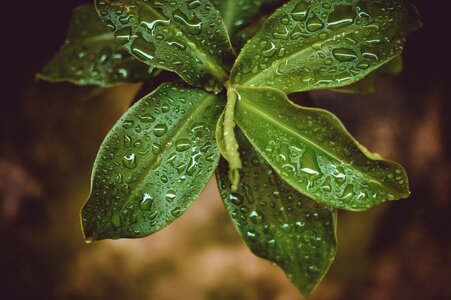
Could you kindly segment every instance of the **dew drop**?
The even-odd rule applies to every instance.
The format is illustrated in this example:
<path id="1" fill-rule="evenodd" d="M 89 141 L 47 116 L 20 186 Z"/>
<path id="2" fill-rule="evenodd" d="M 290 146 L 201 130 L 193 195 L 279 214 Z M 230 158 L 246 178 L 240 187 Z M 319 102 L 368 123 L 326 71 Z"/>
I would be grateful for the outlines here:
<path id="1" fill-rule="evenodd" d="M 137 164 L 136 159 L 136 155 L 134 154 L 129 154 L 131 155 L 127 155 L 123 156 L 122 162 L 124 167 L 129 168 L 127 169 L 132 169 L 136 168 Z"/>
<path id="2" fill-rule="evenodd" d="M 356 54 L 352 49 L 342 48 L 337 48 L 332 50 L 332 55 L 333 53 L 334 58 L 341 62 L 349 62 L 355 60 L 353 59 L 357 59 L 357 55 Z"/>
<path id="3" fill-rule="evenodd" d="M 166 201 L 170 203 L 174 202 L 173 201 L 176 197 L 176 192 L 174 190 L 170 189 L 171 190 L 168 190 L 165 196 Z"/>
<path id="4" fill-rule="evenodd" d="M 306 23 L 306 28 L 311 32 L 315 32 L 325 27 L 322 21 L 319 17 L 314 14 L 313 15 L 313 16 L 308 19 Z"/>
<path id="5" fill-rule="evenodd" d="M 352 24 L 354 22 L 355 14 L 351 6 L 343 5 L 337 5 L 334 11 L 329 15 L 328 22 L 328 27 L 333 30 L 348 26 Z"/>
<path id="6" fill-rule="evenodd" d="M 304 21 L 307 17 L 310 5 L 308 2 L 304 1 L 300 1 L 291 12 L 292 18 L 296 21 Z"/>
<path id="7" fill-rule="evenodd" d="M 121 219 L 119 214 L 113 214 L 112 219 L 111 217 L 111 222 L 113 226 L 117 228 L 121 226 Z"/>
<path id="8" fill-rule="evenodd" d="M 161 123 L 156 125 L 155 126 L 153 130 L 154 135 L 158 137 L 161 137 L 166 134 L 166 133 L 168 129 L 166 124 Z"/>
<path id="9" fill-rule="evenodd" d="M 176 141 L 176 146 L 175 144 L 176 149 L 178 152 L 182 152 L 188 150 L 189 148 L 190 150 L 191 144 L 190 140 L 186 139 L 180 139 Z"/>

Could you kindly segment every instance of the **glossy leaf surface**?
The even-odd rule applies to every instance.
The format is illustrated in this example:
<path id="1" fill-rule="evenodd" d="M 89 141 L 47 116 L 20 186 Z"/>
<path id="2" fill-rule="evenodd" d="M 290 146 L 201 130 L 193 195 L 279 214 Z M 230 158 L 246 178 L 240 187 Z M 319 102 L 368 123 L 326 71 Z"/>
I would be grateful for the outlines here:
<path id="1" fill-rule="evenodd" d="M 401 53 L 407 35 L 420 26 L 419 16 L 415 8 L 403 0 L 320 0 L 316 1 L 304 0 L 292 0 L 276 11 L 265 23 L 262 28 L 246 45 L 241 52 L 232 70 L 231 77 L 233 83 L 244 86 L 265 87 L 277 88 L 287 93 L 318 89 L 341 87 L 355 82 L 363 78 L 368 74 Z"/>
<path id="2" fill-rule="evenodd" d="M 403 68 L 403 61 L 401 56 L 397 56 L 378 69 L 371 73 L 365 78 L 350 85 L 339 88 L 333 89 L 333 91 L 346 93 L 357 94 L 363 94 L 372 93 L 376 92 L 376 84 L 379 79 L 384 76 L 389 75 L 397 75 L 401 73 Z"/>
<path id="3" fill-rule="evenodd" d="M 166 83 L 134 105 L 117 123 L 107 136 L 101 147 L 95 162 L 92 178 L 92 189 L 90 197 L 82 210 L 82 219 L 85 237 L 89 240 L 126 237 L 132 238 L 146 236 L 163 228 L 182 214 L 197 197 L 207 184 L 217 165 L 220 155 L 215 140 L 215 126 L 223 107 L 223 100 L 212 94 L 178 85 Z"/>
<path id="4" fill-rule="evenodd" d="M 230 183 L 227 177 L 227 163 L 222 161 L 217 172 L 218 185 L 225 205 L 237 229 L 252 252 L 261 257 L 276 263 L 282 268 L 293 283 L 304 295 L 308 295 L 324 276 L 333 260 L 336 250 L 336 209 L 322 205 L 302 195 L 281 180 L 277 174 L 253 148 L 240 132 L 239 134 L 240 152 L 244 167 L 242 171 L 242 179 L 238 190 L 234 193 L 230 189 Z"/>
<path id="5" fill-rule="evenodd" d="M 93 5 L 88 4 L 79 6 L 74 10 L 65 42 L 58 52 L 37 77 L 41 79 L 53 82 L 60 82 L 65 81 L 80 85 L 88 85 L 111 86 L 116 84 L 141 81 L 149 77 L 152 71 L 150 67 L 131 56 L 115 39 L 113 35 L 108 29 L 98 16 L 96 11 Z"/>
<path id="6" fill-rule="evenodd" d="M 261 6 L 262 2 L 261 0 L 210 0 L 213 4 L 220 12 L 225 24 L 228 31 L 231 36 L 233 36 L 235 32 L 244 26 L 250 19 L 256 15 L 259 10 Z"/>
<path id="7" fill-rule="evenodd" d="M 175 72 L 190 84 L 201 87 L 205 86 L 210 90 L 219 91 L 228 77 L 228 64 L 233 57 L 230 43 L 225 26 L 219 14 L 207 0 L 194 0 L 190 1 L 174 0 L 154 0 L 150 1 L 136 0 L 96 0 L 96 6 L 99 14 L 114 33 L 118 41 L 139 59 L 151 66 Z"/>
<path id="8" fill-rule="evenodd" d="M 234 37 L 232 41 L 235 52 L 238 54 L 246 43 L 248 41 L 259 31 L 262 26 L 263 22 L 268 18 L 266 17 L 261 17 L 253 22 L 253 23 L 247 26 L 243 29 L 237 32 L 234 36 Z"/>
<path id="9" fill-rule="evenodd" d="M 313 199 L 328 205 L 349 210 L 359 211 L 368 209 L 375 205 L 388 200 L 394 200 L 409 197 L 408 180 L 405 171 L 401 166 L 393 162 L 381 160 L 377 154 L 371 153 L 356 142 L 334 115 L 324 110 L 300 107 L 289 101 L 285 94 L 274 89 L 266 88 L 241 88 L 237 90 L 241 99 L 237 103 L 235 114 L 236 122 L 254 146 L 279 174 L 287 182 L 297 190 Z"/>

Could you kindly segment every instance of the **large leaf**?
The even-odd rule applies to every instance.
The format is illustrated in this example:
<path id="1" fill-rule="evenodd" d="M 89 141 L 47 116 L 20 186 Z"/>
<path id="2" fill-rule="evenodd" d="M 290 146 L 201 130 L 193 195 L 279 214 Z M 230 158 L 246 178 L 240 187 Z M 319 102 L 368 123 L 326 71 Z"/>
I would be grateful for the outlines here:
<path id="1" fill-rule="evenodd" d="M 401 166 L 393 162 L 381 160 L 379 155 L 371 153 L 355 141 L 335 116 L 325 110 L 300 107 L 289 101 L 284 93 L 271 88 L 239 88 L 238 92 L 240 99 L 237 103 L 235 114 L 235 120 L 252 144 L 281 176 L 287 182 L 296 189 L 311 198 L 328 205 L 349 210 L 362 211 L 387 200 L 394 200 L 409 197 L 408 180 L 405 171 Z"/>
<path id="2" fill-rule="evenodd" d="M 176 0 L 149 1 L 139 0 L 96 0 L 96 6 L 99 13 L 114 33 L 119 42 L 125 46 L 133 55 L 149 65 L 178 73 L 184 80 L 193 85 L 201 87 L 205 86 L 209 89 L 216 91 L 221 90 L 223 84 L 228 78 L 228 63 L 232 58 L 232 51 L 226 29 L 218 12 L 212 6 L 208 0 L 198 0 L 194 1 Z"/>
<path id="3" fill-rule="evenodd" d="M 53 82 L 59 82 L 66 81 L 80 85 L 98 85 L 103 87 L 123 83 L 140 81 L 149 77 L 153 69 L 131 56 L 115 39 L 114 36 L 108 29 L 98 16 L 94 6 L 90 4 L 86 4 L 78 7 L 74 10 L 66 39 L 63 45 L 50 62 L 46 65 L 41 73 L 36 75 L 38 78 Z"/>
<path id="4" fill-rule="evenodd" d="M 397 56 L 378 69 L 371 73 L 365 78 L 350 85 L 334 89 L 333 91 L 345 93 L 358 94 L 365 94 L 372 93 L 376 92 L 376 84 L 379 79 L 387 75 L 398 75 L 402 72 L 403 66 L 403 61 L 401 56 Z"/>
<path id="5" fill-rule="evenodd" d="M 265 23 L 262 28 L 246 45 L 241 52 L 232 70 L 231 77 L 233 83 L 246 86 L 277 88 L 287 93 L 326 88 L 333 88 L 348 85 L 361 79 L 371 72 L 401 53 L 407 35 L 421 25 L 416 8 L 403 0 L 320 0 L 314 1 L 292 0 L 276 11 Z"/>
<path id="6" fill-rule="evenodd" d="M 164 227 L 182 214 L 197 197 L 207 184 L 217 165 L 220 156 L 215 140 L 215 126 L 222 110 L 224 100 L 200 90 L 193 89 L 178 85 L 166 83 L 134 105 L 117 123 L 107 136 L 100 149 L 94 165 L 92 180 L 92 191 L 90 197 L 82 210 L 82 220 L 85 237 L 89 240 L 126 237 L 136 238 L 148 235 Z"/>
<path id="7" fill-rule="evenodd" d="M 245 25 L 250 19 L 256 15 L 260 8 L 262 1 L 260 0 L 210 0 L 213 4 L 220 12 L 227 29 L 230 35 L 234 35 L 234 33 Z"/>
<path id="8" fill-rule="evenodd" d="M 218 185 L 225 205 L 236 227 L 244 240 L 253 253 L 278 264 L 286 273 L 290 279 L 304 295 L 308 295 L 324 276 L 333 260 L 336 250 L 336 209 L 324 206 L 302 195 L 285 183 L 281 179 L 253 148 L 240 132 L 237 134 L 240 145 L 240 152 L 244 167 L 242 171 L 242 179 L 238 190 L 234 193 L 230 189 L 230 183 L 227 177 L 227 163 L 222 161 L 217 172 Z"/>

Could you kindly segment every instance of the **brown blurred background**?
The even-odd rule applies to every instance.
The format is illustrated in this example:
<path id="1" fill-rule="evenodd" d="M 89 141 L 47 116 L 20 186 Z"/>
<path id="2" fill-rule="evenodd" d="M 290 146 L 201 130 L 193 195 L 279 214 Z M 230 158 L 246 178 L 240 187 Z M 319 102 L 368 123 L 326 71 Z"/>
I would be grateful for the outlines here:
<path id="1" fill-rule="evenodd" d="M 51 84 L 35 81 L 34 76 L 57 50 L 64 39 L 70 14 L 76 5 L 86 1 L 65 0 L 61 1 L 22 1 L 7 5 L 2 12 L 2 91 L 0 123 L 0 299 L 148 299 L 157 300 L 246 299 L 293 300 L 302 298 L 277 267 L 252 255 L 244 246 L 226 214 L 213 181 L 187 213 L 169 227 L 150 237 L 138 240 L 105 241 L 86 245 L 83 240 L 79 223 L 79 211 L 89 192 L 90 170 L 100 143 L 116 119 L 124 112 L 140 86 L 134 85 L 120 86 L 86 100 L 84 89 L 66 84 Z M 405 70 L 401 76 L 381 79 L 378 83 L 378 93 L 371 95 L 347 95 L 321 92 L 316 95 L 321 106 L 337 114 L 360 142 L 386 157 L 401 162 L 410 174 L 412 195 L 410 199 L 387 204 L 363 213 L 340 213 L 338 224 L 339 250 L 332 268 L 310 299 L 451 299 L 451 141 L 450 62 L 446 49 L 448 11 L 439 0 L 411 0 L 420 8 L 425 26 L 410 36 L 405 53 Z"/>

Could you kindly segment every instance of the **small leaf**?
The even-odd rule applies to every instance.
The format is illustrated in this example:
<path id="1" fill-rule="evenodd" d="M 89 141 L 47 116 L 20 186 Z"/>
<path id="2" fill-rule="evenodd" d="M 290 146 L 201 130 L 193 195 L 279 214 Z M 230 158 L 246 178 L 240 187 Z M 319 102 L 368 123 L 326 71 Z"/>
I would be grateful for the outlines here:
<path id="1" fill-rule="evenodd" d="M 153 70 L 132 56 L 117 42 L 112 34 L 98 16 L 94 6 L 89 4 L 79 6 L 74 10 L 66 39 L 59 51 L 53 58 L 44 68 L 41 74 L 37 74 L 37 78 L 53 82 L 61 82 L 65 81 L 80 85 L 96 85 L 104 87 L 112 86 L 117 84 L 140 81 L 150 77 Z"/>
<path id="2" fill-rule="evenodd" d="M 213 4 L 220 12 L 227 29 L 230 35 L 233 36 L 237 30 L 241 29 L 250 19 L 256 15 L 259 10 L 261 6 L 262 2 L 261 0 L 210 0 Z"/>
<path id="3" fill-rule="evenodd" d="M 147 1 L 135 0 L 95 0 L 99 14 L 114 33 L 118 41 L 139 59 L 151 66 L 175 72 L 190 84 L 200 87 L 206 86 L 209 90 L 220 91 L 228 76 L 228 62 L 232 59 L 233 54 L 227 32 L 219 14 L 207 0 L 184 1 L 180 0 Z"/>
<path id="4" fill-rule="evenodd" d="M 334 89 L 331 90 L 342 93 L 361 94 L 375 93 L 376 89 L 376 83 L 378 79 L 384 76 L 389 75 L 397 75 L 401 73 L 403 68 L 403 61 L 401 56 L 397 56 L 378 69 L 371 73 L 365 78 L 350 85 Z"/>
<path id="5" fill-rule="evenodd" d="M 362 211 L 387 200 L 394 200 L 409 197 L 408 180 L 405 171 L 401 166 L 393 162 L 381 160 L 379 155 L 370 152 L 356 142 L 334 115 L 324 110 L 300 107 L 289 101 L 287 97 L 282 92 L 269 88 L 238 88 L 239 100 L 235 112 L 235 120 L 252 144 L 280 175 L 288 183 L 300 192 L 324 204 L 353 211 Z"/>
<path id="6" fill-rule="evenodd" d="M 264 24 L 262 28 L 243 48 L 231 72 L 231 82 L 240 86 L 266 87 L 276 88 L 288 93 L 327 88 L 335 88 L 351 84 L 361 79 L 401 53 L 407 36 L 411 32 L 420 27 L 419 14 L 413 6 L 402 0 L 319 0 L 315 1 L 299 0 L 292 0 L 276 11 Z"/>
<path id="7" fill-rule="evenodd" d="M 82 210 L 82 222 L 86 240 L 96 240 L 108 238 L 134 238 L 146 236 L 159 230 L 169 224 L 183 213 L 197 197 L 207 184 L 217 165 L 220 156 L 215 142 L 214 127 L 224 106 L 218 97 L 200 90 L 189 88 L 176 84 L 165 83 L 156 90 L 136 103 L 117 123 L 107 136 L 100 149 L 95 162 L 92 178 L 92 189 L 90 197 Z"/>
<path id="8" fill-rule="evenodd" d="M 240 146 L 240 152 L 243 162 L 242 179 L 238 189 L 235 193 L 230 190 L 230 183 L 227 178 L 227 163 L 221 162 L 217 172 L 218 185 L 225 205 L 236 227 L 244 240 L 253 253 L 278 264 L 301 292 L 307 296 L 324 276 L 333 260 L 336 250 L 336 209 L 324 206 L 302 195 L 281 180 L 277 174 L 253 148 L 240 132 L 237 134 Z"/>

